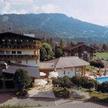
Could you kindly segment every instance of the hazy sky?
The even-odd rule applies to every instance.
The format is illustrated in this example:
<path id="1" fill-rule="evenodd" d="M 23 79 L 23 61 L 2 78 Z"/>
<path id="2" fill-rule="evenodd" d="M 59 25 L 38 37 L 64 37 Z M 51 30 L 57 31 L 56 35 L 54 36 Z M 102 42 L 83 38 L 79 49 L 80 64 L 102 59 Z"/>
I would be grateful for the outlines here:
<path id="1" fill-rule="evenodd" d="M 8 13 L 15 13 L 19 14 L 32 13 L 63 13 L 69 16 L 71 16 L 75 18 L 77 18 L 84 21 L 91 22 L 97 24 L 104 25 L 108 25 L 108 0 L 0 0 L 0 12 L 1 14 Z"/>

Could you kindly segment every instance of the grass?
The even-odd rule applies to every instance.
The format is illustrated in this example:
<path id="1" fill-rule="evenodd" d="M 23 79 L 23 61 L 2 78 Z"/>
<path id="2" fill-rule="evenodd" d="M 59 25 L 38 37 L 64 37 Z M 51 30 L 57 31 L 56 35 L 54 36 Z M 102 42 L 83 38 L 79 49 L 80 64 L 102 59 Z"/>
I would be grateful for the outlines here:
<path id="1" fill-rule="evenodd" d="M 81 88 L 80 90 L 84 92 L 88 92 L 91 98 L 89 100 L 93 102 L 97 102 L 105 104 L 108 104 L 108 93 L 104 93 L 98 92 L 94 90 L 89 91 L 88 89 Z"/>
<path id="2" fill-rule="evenodd" d="M 26 107 L 20 106 L 0 106 L 0 108 L 24 108 Z"/>
<path id="3" fill-rule="evenodd" d="M 95 101 L 103 103 L 108 103 L 108 93 L 102 93 L 94 91 L 90 92 L 89 93 L 91 97 L 92 101 Z"/>
<path id="4" fill-rule="evenodd" d="M 32 108 L 32 105 L 31 107 L 29 106 L 15 106 L 5 105 L 7 106 L 4 105 L 2 106 L 0 106 L 0 108 Z M 36 106 L 34 107 L 41 107 L 41 105 L 39 104 Z"/>
<path id="5" fill-rule="evenodd" d="M 97 52 L 96 54 L 95 52 L 95 57 L 93 58 L 98 58 L 106 60 L 108 60 L 108 52 Z"/>

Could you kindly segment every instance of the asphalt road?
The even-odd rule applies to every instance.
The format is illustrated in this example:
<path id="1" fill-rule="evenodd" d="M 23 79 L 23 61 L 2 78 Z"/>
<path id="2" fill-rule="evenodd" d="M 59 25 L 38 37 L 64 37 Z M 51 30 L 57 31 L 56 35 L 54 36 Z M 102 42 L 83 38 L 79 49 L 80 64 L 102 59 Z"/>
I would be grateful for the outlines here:
<path id="1" fill-rule="evenodd" d="M 106 105 L 100 105 L 95 103 L 87 102 L 73 102 L 75 103 L 71 102 L 67 102 L 69 103 L 66 103 L 54 106 L 42 107 L 38 107 L 41 108 L 108 108 L 108 106 Z M 36 106 L 36 108 L 37 108 L 37 107 Z"/>
<path id="2" fill-rule="evenodd" d="M 36 98 L 34 99 L 30 98 L 20 99 L 15 97 L 11 94 L 7 94 L 1 93 L 0 96 L 0 105 L 23 105 L 21 106 L 26 105 L 28 106 L 28 108 L 32 107 L 30 108 L 108 108 L 108 103 L 107 105 L 103 104 L 105 105 L 102 105 L 98 103 L 89 102 L 79 101 L 74 101 L 76 100 L 73 101 L 60 99 L 58 100 L 51 99 L 53 100 L 49 99 L 42 99 L 44 98 L 40 99 L 36 99 Z M 43 107 L 34 107 L 38 105 L 40 105 Z"/>

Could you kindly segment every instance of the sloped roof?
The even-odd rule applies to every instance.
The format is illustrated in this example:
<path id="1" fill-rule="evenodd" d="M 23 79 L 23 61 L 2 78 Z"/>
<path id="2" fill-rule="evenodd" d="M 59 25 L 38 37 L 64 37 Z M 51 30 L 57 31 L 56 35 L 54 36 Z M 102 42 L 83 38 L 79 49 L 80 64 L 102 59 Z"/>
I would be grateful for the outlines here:
<path id="1" fill-rule="evenodd" d="M 82 46 L 85 46 L 90 49 L 94 50 L 96 49 L 92 47 L 83 43 L 79 44 L 77 44 L 73 46 L 65 47 L 64 50 L 73 50 Z"/>
<path id="2" fill-rule="evenodd" d="M 39 68 L 36 66 L 29 66 L 23 65 L 11 64 L 12 65 L 8 65 L 8 67 L 5 71 L 6 73 L 15 74 L 16 70 L 18 69 L 22 69 L 26 70 L 31 77 L 39 78 L 40 77 Z"/>
<path id="3" fill-rule="evenodd" d="M 42 69 L 49 69 L 53 68 L 54 70 L 54 68 L 58 69 L 63 68 L 67 68 L 76 67 L 85 66 L 89 65 L 89 63 L 83 60 L 78 57 L 74 56 L 70 56 L 68 57 L 60 57 L 60 58 L 45 62 L 40 63 L 39 68 Z"/>
<path id="4" fill-rule="evenodd" d="M 25 34 L 21 34 L 10 32 L 3 32 L 5 33 L 0 33 L 0 38 L 8 38 L 6 39 L 11 38 L 13 38 L 11 39 L 16 38 L 26 39 L 37 40 L 42 40 L 40 38 L 32 37 Z"/>
<path id="5" fill-rule="evenodd" d="M 72 56 L 68 57 L 60 57 L 58 61 L 55 66 L 55 68 L 63 68 L 76 67 L 85 66 L 89 65 L 89 63 L 83 60 L 78 57 Z"/>
<path id="6" fill-rule="evenodd" d="M 54 63 L 46 62 L 43 62 L 39 63 L 39 68 L 42 69 L 54 69 L 55 64 Z"/>

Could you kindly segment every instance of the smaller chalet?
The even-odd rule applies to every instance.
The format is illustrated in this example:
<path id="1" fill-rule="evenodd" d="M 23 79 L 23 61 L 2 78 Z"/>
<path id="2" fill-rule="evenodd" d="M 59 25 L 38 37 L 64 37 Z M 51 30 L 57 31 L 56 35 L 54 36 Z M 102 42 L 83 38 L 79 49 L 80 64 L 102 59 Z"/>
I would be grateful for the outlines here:
<path id="1" fill-rule="evenodd" d="M 71 46 L 69 46 L 64 48 L 64 56 L 78 56 L 78 57 L 83 59 L 84 60 L 88 61 L 92 59 L 95 52 L 95 49 L 87 45 L 82 42 L 75 45 Z"/>
<path id="2" fill-rule="evenodd" d="M 51 71 L 57 71 L 59 76 L 60 77 L 69 76 L 67 77 L 72 77 L 78 75 L 76 74 L 81 75 L 85 75 L 86 69 L 85 71 L 86 66 L 89 66 L 89 63 L 83 60 L 78 57 L 73 56 L 70 56 L 66 57 L 61 57 L 57 59 L 52 60 L 45 62 L 40 63 L 39 66 L 39 70 L 46 73 L 48 75 L 45 77 L 49 77 L 48 76 Z"/>

